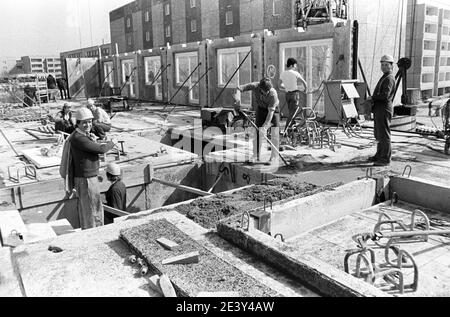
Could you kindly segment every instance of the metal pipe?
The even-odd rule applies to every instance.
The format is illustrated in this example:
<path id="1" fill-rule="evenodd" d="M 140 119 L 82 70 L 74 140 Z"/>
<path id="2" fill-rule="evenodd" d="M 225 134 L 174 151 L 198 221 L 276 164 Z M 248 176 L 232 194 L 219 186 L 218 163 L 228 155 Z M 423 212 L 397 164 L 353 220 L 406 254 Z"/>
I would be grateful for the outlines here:
<path id="1" fill-rule="evenodd" d="M 382 238 L 400 238 L 416 236 L 422 236 L 427 235 L 425 236 L 436 235 L 443 235 L 450 234 L 450 230 L 429 230 L 421 231 L 417 230 L 419 231 L 414 231 L 394 232 L 387 232 L 379 233 L 375 234 L 378 235 Z"/>
<path id="2" fill-rule="evenodd" d="M 152 178 L 152 181 L 155 182 L 171 187 L 172 187 L 188 192 L 196 194 L 200 196 L 204 196 L 204 197 L 213 195 L 213 194 L 194 188 L 187 186 L 170 182 L 156 178 Z"/>
<path id="3" fill-rule="evenodd" d="M 352 75 L 353 79 L 358 79 L 358 63 L 359 59 L 358 55 L 359 45 L 359 24 L 357 20 L 355 20 L 353 24 L 353 48 L 352 71 Z"/>

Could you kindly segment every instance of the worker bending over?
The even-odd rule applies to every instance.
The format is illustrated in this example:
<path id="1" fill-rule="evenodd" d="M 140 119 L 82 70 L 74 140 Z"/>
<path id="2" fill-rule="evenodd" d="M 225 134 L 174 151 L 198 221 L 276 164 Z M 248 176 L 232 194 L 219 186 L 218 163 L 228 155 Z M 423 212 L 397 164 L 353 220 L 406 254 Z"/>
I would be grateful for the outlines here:
<path id="1" fill-rule="evenodd" d="M 386 166 L 390 165 L 392 152 L 391 145 L 391 132 L 390 125 L 393 114 L 393 101 L 395 93 L 395 79 L 393 73 L 393 67 L 394 61 L 393 57 L 389 55 L 384 55 L 381 60 L 381 70 L 383 74 L 377 85 L 371 98 L 368 99 L 373 101 L 372 111 L 374 115 L 374 132 L 377 143 L 377 151 L 374 157 L 369 158 L 369 162 L 374 162 L 374 166 Z"/>
<path id="2" fill-rule="evenodd" d="M 92 122 L 93 116 L 91 111 L 85 107 L 78 110 L 76 115 L 77 125 L 75 132 L 70 136 L 70 142 L 71 168 L 73 168 L 74 186 L 78 196 L 77 208 L 81 227 L 83 230 L 104 225 L 104 213 L 98 181 L 99 167 L 99 154 L 104 154 L 114 148 L 114 143 L 110 141 L 103 144 L 97 143 L 94 136 L 90 132 L 92 128 Z"/>
<path id="3" fill-rule="evenodd" d="M 257 82 L 247 84 L 242 86 L 238 86 L 234 96 L 235 102 L 235 110 L 240 112 L 241 92 L 252 91 L 253 97 L 254 108 L 256 111 L 256 125 L 259 129 L 259 131 L 255 131 L 255 135 L 253 141 L 253 151 L 256 162 L 261 162 L 261 154 L 262 138 L 266 135 L 269 128 L 272 127 L 271 136 L 273 145 L 279 150 L 279 136 L 280 116 L 278 107 L 279 103 L 278 95 L 269 78 L 263 78 L 259 83 Z M 278 160 L 278 152 L 272 148 L 270 161 L 265 164 L 269 165 Z"/>
<path id="4" fill-rule="evenodd" d="M 89 98 L 87 108 L 91 111 L 94 117 L 92 133 L 93 133 L 101 140 L 105 140 L 106 138 L 106 132 L 109 132 L 111 129 L 111 120 L 108 114 L 101 108 L 96 106 L 94 100 L 90 99 Z"/>
<path id="5" fill-rule="evenodd" d="M 121 178 L 121 169 L 117 164 L 113 163 L 109 163 L 106 168 L 106 175 L 109 182 L 111 182 L 111 185 L 108 190 L 105 194 L 106 201 L 106 205 L 115 209 L 123 211 L 127 211 L 126 187 Z M 113 223 L 114 216 L 110 215 L 105 216 L 105 224 Z"/>
<path id="6" fill-rule="evenodd" d="M 298 107 L 304 108 L 306 105 L 306 98 L 307 84 L 297 69 L 297 60 L 293 58 L 289 58 L 287 61 L 287 70 L 281 73 L 279 85 L 281 90 L 286 92 L 286 101 L 288 108 L 289 113 L 286 124 L 286 130 L 295 120 L 294 116 L 297 111 Z M 303 85 L 303 89 L 299 88 Z"/>

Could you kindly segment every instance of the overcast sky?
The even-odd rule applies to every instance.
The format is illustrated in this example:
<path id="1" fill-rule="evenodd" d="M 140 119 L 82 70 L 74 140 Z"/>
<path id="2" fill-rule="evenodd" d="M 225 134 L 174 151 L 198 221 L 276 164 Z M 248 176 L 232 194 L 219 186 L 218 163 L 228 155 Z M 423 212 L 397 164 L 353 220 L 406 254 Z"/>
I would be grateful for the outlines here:
<path id="1" fill-rule="evenodd" d="M 132 0 L 0 0 L 0 56 L 17 58 L 28 55 L 57 55 L 61 52 L 80 48 L 80 32 L 81 34 L 81 47 L 102 44 L 110 41 L 109 20 L 109 12 L 125 4 L 132 2 Z"/>

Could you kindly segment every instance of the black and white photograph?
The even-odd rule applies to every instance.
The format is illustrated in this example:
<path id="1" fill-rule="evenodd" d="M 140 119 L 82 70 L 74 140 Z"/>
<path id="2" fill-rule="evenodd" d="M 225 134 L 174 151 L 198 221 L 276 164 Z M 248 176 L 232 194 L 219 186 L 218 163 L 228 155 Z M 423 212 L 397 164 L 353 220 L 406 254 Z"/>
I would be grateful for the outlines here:
<path id="1" fill-rule="evenodd" d="M 306 298 L 450 298 L 450 0 L 0 0 L 0 298 L 108 298 L 145 299 L 166 313 L 193 313 L 203 315 L 228 312 L 271 313 L 298 311 Z"/>

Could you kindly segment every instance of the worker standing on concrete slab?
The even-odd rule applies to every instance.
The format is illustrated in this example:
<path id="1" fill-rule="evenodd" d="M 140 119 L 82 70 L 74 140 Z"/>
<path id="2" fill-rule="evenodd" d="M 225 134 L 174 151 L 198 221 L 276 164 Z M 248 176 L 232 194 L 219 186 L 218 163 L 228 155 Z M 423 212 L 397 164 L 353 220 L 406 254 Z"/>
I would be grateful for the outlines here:
<path id="1" fill-rule="evenodd" d="M 90 99 L 89 98 L 87 108 L 92 112 L 94 117 L 92 133 L 94 133 L 101 140 L 105 140 L 106 138 L 106 132 L 109 132 L 111 129 L 111 120 L 108 114 L 101 108 L 96 106 L 94 100 Z"/>
<path id="2" fill-rule="evenodd" d="M 106 201 L 106 205 L 113 208 L 124 211 L 127 211 L 126 187 L 121 178 L 121 169 L 117 164 L 113 163 L 109 163 L 106 168 L 106 173 L 107 179 L 112 183 L 108 190 L 105 194 Z M 113 223 L 113 217 L 105 216 L 105 224 Z"/>
<path id="3" fill-rule="evenodd" d="M 56 81 L 58 88 L 60 92 L 60 96 L 62 100 L 66 99 L 70 99 L 69 96 L 67 86 L 67 80 L 64 78 L 58 78 Z"/>
<path id="4" fill-rule="evenodd" d="M 247 84 L 242 86 L 238 86 L 234 96 L 235 102 L 235 110 L 240 111 L 241 96 L 241 92 L 252 91 L 254 101 L 256 105 L 256 125 L 259 129 L 259 131 L 255 131 L 255 136 L 253 142 L 253 147 L 254 157 L 257 163 L 261 161 L 261 149 L 263 136 L 267 134 L 267 130 L 272 126 L 271 137 L 273 145 L 279 150 L 279 128 L 280 124 L 279 101 L 277 92 L 273 87 L 271 80 L 268 78 L 263 78 L 259 83 L 257 82 Z M 270 162 L 265 163 L 269 165 L 273 162 L 278 161 L 278 153 L 272 149 Z"/>
<path id="5" fill-rule="evenodd" d="M 67 103 L 65 103 L 62 110 L 56 114 L 54 119 L 53 120 L 55 123 L 55 130 L 69 134 L 71 134 L 75 131 L 75 127 L 76 123 L 74 122 L 74 118 L 72 118 L 71 106 Z"/>
<path id="6" fill-rule="evenodd" d="M 378 83 L 370 100 L 372 100 L 373 104 L 372 111 L 374 115 L 374 132 L 377 143 L 378 141 L 377 151 L 374 157 L 369 158 L 369 162 L 374 162 L 374 166 L 386 166 L 390 165 L 392 152 L 391 145 L 391 132 L 390 125 L 393 114 L 393 102 L 395 91 L 395 79 L 393 73 L 393 67 L 394 61 L 393 57 L 389 55 L 384 55 L 381 60 L 381 71 L 383 72 L 383 76 Z"/>
<path id="7" fill-rule="evenodd" d="M 115 145 L 111 141 L 104 144 L 100 144 L 95 141 L 95 137 L 91 133 L 93 116 L 91 111 L 85 107 L 78 110 L 76 115 L 77 125 L 75 132 L 71 136 L 71 150 L 70 152 L 73 169 L 74 185 L 78 196 L 78 203 L 77 207 L 81 228 L 84 230 L 104 225 L 104 213 L 98 181 L 99 167 L 99 154 L 104 154 L 111 150 Z"/>
<path id="8" fill-rule="evenodd" d="M 298 71 L 298 65 L 297 60 L 293 58 L 289 58 L 287 61 L 287 70 L 281 73 L 280 77 L 279 86 L 281 90 L 286 92 L 286 102 L 288 106 L 289 113 L 286 125 L 288 126 L 296 118 L 293 118 L 298 108 L 300 107 L 302 108 L 306 106 L 306 99 L 307 83 Z M 303 84 L 304 90 L 299 87 Z"/>

